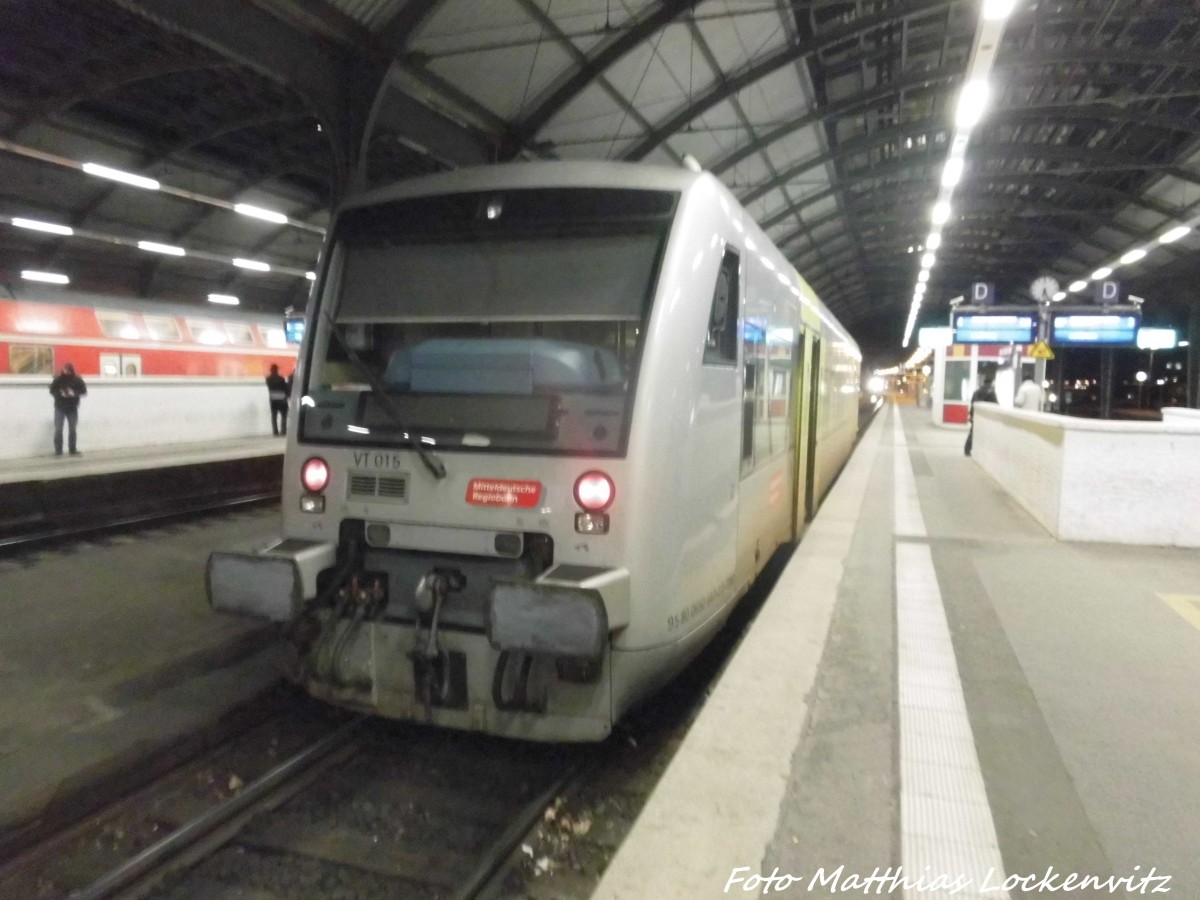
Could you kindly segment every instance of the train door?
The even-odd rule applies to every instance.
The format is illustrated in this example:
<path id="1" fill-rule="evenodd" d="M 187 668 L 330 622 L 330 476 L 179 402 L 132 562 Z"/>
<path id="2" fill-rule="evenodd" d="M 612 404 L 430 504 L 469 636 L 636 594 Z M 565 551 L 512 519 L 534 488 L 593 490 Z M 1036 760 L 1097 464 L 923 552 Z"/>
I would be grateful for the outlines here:
<path id="1" fill-rule="evenodd" d="M 817 502 L 815 494 L 816 453 L 818 441 L 818 408 L 820 391 L 821 361 L 821 340 L 814 336 L 812 344 L 808 377 L 809 381 L 807 396 L 807 451 L 805 455 L 805 520 L 810 521 L 815 513 Z"/>
<path id="2" fill-rule="evenodd" d="M 103 377 L 140 377 L 142 373 L 142 362 L 140 354 L 101 353 L 100 358 L 99 371 Z"/>
<path id="3" fill-rule="evenodd" d="M 806 509 L 805 502 L 806 480 L 803 474 L 806 466 L 808 448 L 812 439 L 806 424 L 809 400 L 805 388 L 808 382 L 806 367 L 807 332 L 800 330 L 793 348 L 794 359 L 793 368 L 794 383 L 791 387 L 792 411 L 793 451 L 792 464 L 793 468 L 792 527 L 793 538 L 799 538 L 802 523 L 802 510 Z"/>

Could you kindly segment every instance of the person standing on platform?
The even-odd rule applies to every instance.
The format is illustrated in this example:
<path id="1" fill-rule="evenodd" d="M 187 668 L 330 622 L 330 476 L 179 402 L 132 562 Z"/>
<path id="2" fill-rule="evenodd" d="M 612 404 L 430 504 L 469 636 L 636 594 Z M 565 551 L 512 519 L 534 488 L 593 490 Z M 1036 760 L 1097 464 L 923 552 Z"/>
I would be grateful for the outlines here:
<path id="1" fill-rule="evenodd" d="M 971 398 L 969 418 L 970 426 L 964 449 L 965 456 L 971 456 L 973 444 L 973 430 L 975 406 L 977 402 L 984 402 L 997 403 L 998 399 L 994 387 L 994 373 L 989 373 L 983 376 L 983 381 L 980 387 L 976 389 Z"/>
<path id="2" fill-rule="evenodd" d="M 1026 378 L 1021 384 L 1014 399 L 1014 406 L 1029 411 L 1040 411 L 1043 399 L 1043 389 L 1031 378 Z"/>
<path id="3" fill-rule="evenodd" d="M 63 452 L 63 426 L 65 421 L 68 427 L 68 448 L 70 455 L 80 455 L 77 449 L 77 432 L 78 410 L 80 399 L 88 392 L 83 379 L 76 374 L 73 364 L 68 362 L 63 365 L 62 372 L 52 380 L 49 390 L 54 398 L 54 447 L 56 456 L 61 456 Z"/>
<path id="4" fill-rule="evenodd" d="M 286 431 L 288 408 L 289 383 L 279 372 L 278 364 L 271 364 L 270 373 L 265 379 L 270 405 L 273 434 L 277 436 L 285 435 Z"/>

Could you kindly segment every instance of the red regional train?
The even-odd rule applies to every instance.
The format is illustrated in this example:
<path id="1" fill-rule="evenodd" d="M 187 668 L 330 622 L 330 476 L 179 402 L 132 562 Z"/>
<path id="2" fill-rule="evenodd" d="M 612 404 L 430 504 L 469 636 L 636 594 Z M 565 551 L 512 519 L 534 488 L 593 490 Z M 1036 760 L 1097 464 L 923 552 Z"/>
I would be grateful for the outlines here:
<path id="1" fill-rule="evenodd" d="M 232 310 L 166 304 L 83 293 L 63 294 L 62 298 L 46 296 L 35 299 L 0 299 L 0 375 L 53 375 L 69 360 L 83 376 L 235 378 L 262 377 L 274 362 L 286 373 L 294 368 L 298 348 L 285 340 L 283 321 Z"/>

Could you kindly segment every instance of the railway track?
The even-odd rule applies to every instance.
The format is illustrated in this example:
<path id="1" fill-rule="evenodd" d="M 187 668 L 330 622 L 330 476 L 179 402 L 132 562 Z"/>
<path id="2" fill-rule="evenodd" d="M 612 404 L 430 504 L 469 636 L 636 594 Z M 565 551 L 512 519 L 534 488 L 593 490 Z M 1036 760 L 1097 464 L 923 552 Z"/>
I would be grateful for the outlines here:
<path id="1" fill-rule="evenodd" d="M 188 898 L 205 897 L 350 897 L 473 898 L 503 875 L 505 865 L 520 856 L 519 845 L 592 754 L 587 748 L 536 745 L 359 719 L 330 726 L 304 717 L 273 724 L 208 759 L 191 765 L 39 847 L 0 872 L 0 898 L 72 897 L 87 900 L 114 897 Z"/>
<path id="2" fill-rule="evenodd" d="M 198 503 L 170 510 L 115 517 L 103 522 L 42 528 L 16 534 L 0 535 L 0 554 L 14 554 L 57 542 L 88 538 L 188 519 L 211 513 L 228 511 L 260 504 L 277 503 L 280 497 L 277 492 L 250 492 L 242 496 L 203 503 Z"/>

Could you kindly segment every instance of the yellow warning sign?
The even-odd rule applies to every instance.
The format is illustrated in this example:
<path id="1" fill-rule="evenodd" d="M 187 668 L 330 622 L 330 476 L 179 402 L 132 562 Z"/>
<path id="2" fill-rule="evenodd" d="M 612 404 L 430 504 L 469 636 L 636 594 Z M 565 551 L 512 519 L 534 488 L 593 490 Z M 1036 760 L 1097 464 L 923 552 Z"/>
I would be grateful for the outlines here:
<path id="1" fill-rule="evenodd" d="M 1046 360 L 1053 360 L 1055 356 L 1048 343 L 1044 340 L 1039 340 L 1033 346 L 1027 355 L 1033 359 Z"/>

